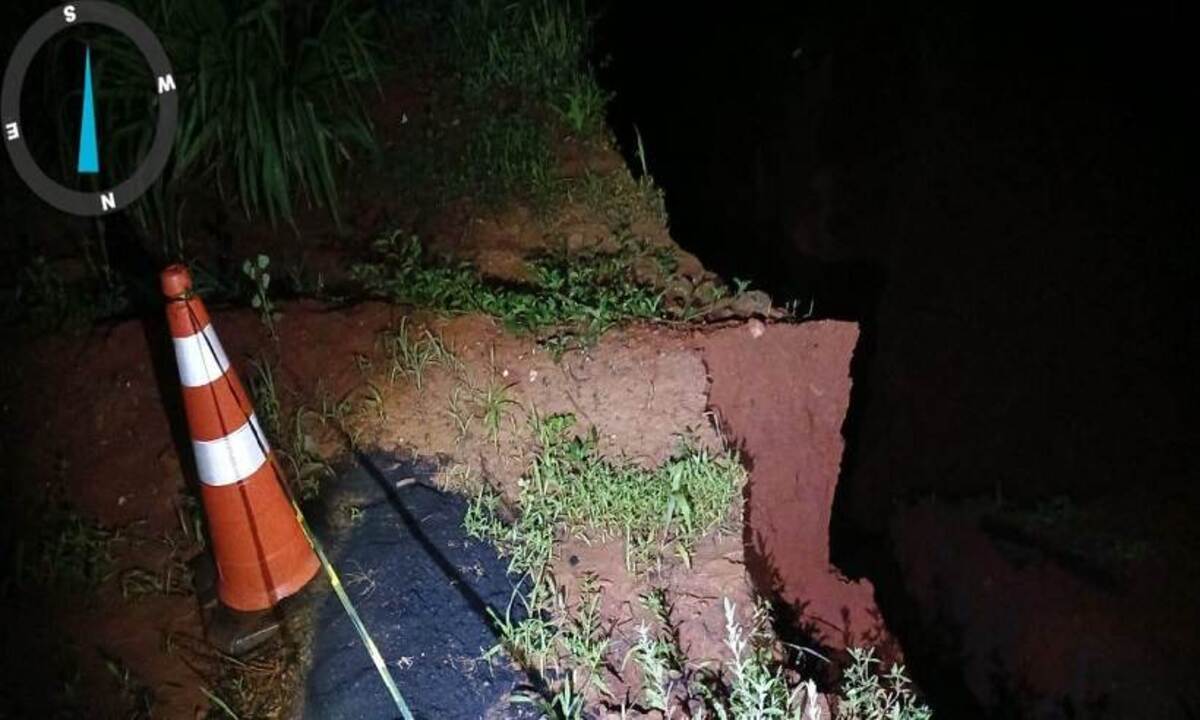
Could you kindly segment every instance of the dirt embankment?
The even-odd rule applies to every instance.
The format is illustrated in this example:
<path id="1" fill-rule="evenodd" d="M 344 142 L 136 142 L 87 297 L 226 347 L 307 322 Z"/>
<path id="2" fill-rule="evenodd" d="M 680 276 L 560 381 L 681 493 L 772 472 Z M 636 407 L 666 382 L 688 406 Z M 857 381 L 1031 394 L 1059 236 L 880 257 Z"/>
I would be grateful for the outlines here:
<path id="1" fill-rule="evenodd" d="M 705 344 L 705 359 L 712 383 L 710 401 L 733 442 L 744 454 L 752 473 L 746 493 L 745 543 L 750 570 L 761 591 L 775 595 L 791 608 L 793 629 L 822 647 L 839 649 L 851 646 L 881 646 L 887 655 L 896 654 L 874 601 L 874 589 L 867 580 L 849 581 L 830 563 L 829 548 L 831 511 L 843 453 L 842 427 L 850 397 L 850 363 L 859 333 L 854 323 L 820 322 L 789 326 L 770 326 L 756 339 L 747 332 L 712 335 Z"/>
<path id="2" fill-rule="evenodd" d="M 849 392 L 848 366 L 857 331 L 849 324 L 765 325 L 757 321 L 683 330 L 640 325 L 608 334 L 596 347 L 555 360 L 530 339 L 511 336 L 487 318 L 421 319 L 380 303 L 333 309 L 308 302 L 283 306 L 276 346 L 255 314 L 242 310 L 214 312 L 214 323 L 235 366 L 248 378 L 261 375 L 255 364 L 272 367 L 276 390 L 285 409 L 355 397 L 369 380 L 382 391 L 383 405 L 361 413 L 364 442 L 444 458 L 448 484 L 479 473 L 507 493 L 514 493 L 531 451 L 525 425 L 530 413 L 573 412 L 583 428 L 596 427 L 603 453 L 653 467 L 671 455 L 684 435 L 712 449 L 721 446 L 718 428 L 742 451 L 752 473 L 745 494 L 745 528 L 701 543 L 687 568 L 676 563 L 644 577 L 627 571 L 619 543 L 567 542 L 556 570 L 568 591 L 586 575 L 598 578 L 604 591 L 603 613 L 615 629 L 615 652 L 626 652 L 642 613 L 637 598 L 651 586 L 666 587 L 683 649 L 697 662 L 725 658 L 722 600 L 728 596 L 748 616 L 755 590 L 780 593 L 822 648 L 883 638 L 868 584 L 847 582 L 828 566 L 828 518 L 841 454 L 840 429 Z M 41 704 L 27 689 L 38 686 L 47 694 L 64 692 L 55 668 L 23 661 L 46 637 L 68 649 L 78 679 L 75 694 L 103 712 L 128 707 L 130 688 L 145 690 L 161 717 L 190 717 L 209 705 L 200 688 L 211 687 L 218 664 L 204 647 L 200 616 L 187 587 L 130 596 L 123 578 L 136 569 L 155 573 L 200 549 L 190 530 L 189 469 L 179 460 L 177 388 L 166 338 L 134 321 L 79 337 L 46 339 L 30 347 L 5 377 L 5 439 L 12 489 L 29 498 L 47 489 L 88 522 L 118 534 L 97 590 L 66 597 L 34 613 L 28 597 L 10 597 L 16 616 L 30 619 L 7 633 L 5 667 L 21 668 L 5 695 Z M 459 358 L 462 373 L 431 368 L 419 388 L 409 380 L 388 384 L 379 334 L 402 320 L 434 331 Z M 451 411 L 456 391 L 490 386 L 505 387 L 509 401 L 494 434 L 484 431 L 480 417 L 464 432 Z"/>

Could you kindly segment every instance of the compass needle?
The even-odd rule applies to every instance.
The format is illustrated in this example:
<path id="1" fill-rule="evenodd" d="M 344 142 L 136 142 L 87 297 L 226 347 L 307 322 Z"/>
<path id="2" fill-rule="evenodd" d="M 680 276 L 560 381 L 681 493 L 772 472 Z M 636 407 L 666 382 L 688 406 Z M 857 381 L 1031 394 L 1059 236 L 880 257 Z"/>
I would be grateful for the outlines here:
<path id="1" fill-rule="evenodd" d="M 99 170 L 99 159 L 97 143 L 90 47 L 88 47 L 85 56 L 85 65 L 82 112 L 78 161 L 78 174 L 97 174 Z"/>

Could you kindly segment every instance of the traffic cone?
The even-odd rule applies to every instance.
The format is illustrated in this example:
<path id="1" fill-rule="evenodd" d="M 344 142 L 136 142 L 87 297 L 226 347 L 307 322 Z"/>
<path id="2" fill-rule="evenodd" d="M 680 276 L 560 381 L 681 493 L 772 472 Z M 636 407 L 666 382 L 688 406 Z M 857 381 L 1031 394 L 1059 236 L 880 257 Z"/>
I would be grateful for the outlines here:
<path id="1" fill-rule="evenodd" d="M 215 558 L 218 597 L 225 606 L 238 611 L 263 610 L 300 590 L 318 571 L 320 563 L 303 533 L 251 403 L 218 340 L 202 301 L 192 293 L 192 281 L 186 266 L 176 264 L 161 273 L 161 286 L 167 298 L 166 312 L 180 374 L 184 403 Z"/>

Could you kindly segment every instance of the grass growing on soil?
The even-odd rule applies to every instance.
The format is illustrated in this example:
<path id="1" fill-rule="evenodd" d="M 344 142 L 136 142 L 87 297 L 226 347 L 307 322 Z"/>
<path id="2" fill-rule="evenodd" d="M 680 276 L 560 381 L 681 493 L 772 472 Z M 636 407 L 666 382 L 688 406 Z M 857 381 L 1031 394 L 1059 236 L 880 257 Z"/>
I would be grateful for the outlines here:
<path id="1" fill-rule="evenodd" d="M 73 592 L 93 590 L 112 575 L 114 568 L 113 545 L 122 539 L 119 531 L 102 527 L 66 508 L 50 508 L 40 514 L 37 531 L 17 540 L 8 562 L 7 582 L 15 582 L 19 588 L 28 585 L 41 588 Z"/>
<path id="2" fill-rule="evenodd" d="M 494 542 L 510 559 L 509 572 L 529 575 L 536 580 L 543 576 L 554 556 L 555 542 L 562 532 L 595 539 L 625 539 L 627 546 L 627 565 L 632 569 L 660 560 L 669 549 L 686 559 L 701 537 L 721 527 L 728 519 L 733 498 L 744 480 L 744 470 L 731 454 L 713 455 L 707 450 L 686 443 L 679 454 L 660 467 L 648 471 L 633 464 L 605 459 L 598 454 L 596 432 L 581 437 L 570 435 L 575 419 L 570 415 L 556 415 L 532 421 L 540 452 L 520 482 L 519 519 L 509 526 L 498 515 L 500 499 L 484 490 L 471 504 L 464 522 L 469 535 Z"/>
<path id="3" fill-rule="evenodd" d="M 558 591 L 549 570 L 559 541 L 565 533 L 594 540 L 623 538 L 627 549 L 627 565 L 642 569 L 672 551 L 686 560 L 701 537 L 724 526 L 730 517 L 733 500 L 744 480 L 744 469 L 730 453 L 716 455 L 685 442 L 678 455 L 657 468 L 647 470 L 622 461 L 607 460 L 598 455 L 596 432 L 580 437 L 571 434 L 575 421 L 572 415 L 555 415 L 531 421 L 540 450 L 520 484 L 516 521 L 510 524 L 501 519 L 501 498 L 485 489 L 470 503 L 463 525 L 471 536 L 493 542 L 510 559 L 509 572 L 531 578 L 531 590 L 522 598 L 528 614 L 523 620 L 513 620 L 511 605 L 503 618 L 493 616 L 507 649 L 524 664 L 544 674 L 548 664 L 558 670 L 560 685 L 555 698 L 531 699 L 555 717 L 577 717 L 582 710 L 582 694 L 591 688 L 608 693 L 600 677 L 609 641 L 599 626 L 599 588 L 585 579 L 573 611 Z"/>
<path id="4" fill-rule="evenodd" d="M 324 412 L 318 412 L 301 404 L 286 418 L 272 365 L 266 359 L 251 362 L 253 372 L 249 377 L 250 392 L 257 416 L 277 457 L 284 463 L 287 479 L 297 497 L 302 500 L 312 499 L 319 494 L 322 482 L 335 476 L 332 467 L 322 454 L 309 426 L 314 422 L 324 425 L 330 424 L 349 436 L 343 418 L 349 411 L 349 401 L 340 404 L 325 400 Z"/>
<path id="5" fill-rule="evenodd" d="M 627 714 L 629 698 L 616 699 L 603 679 L 604 670 L 616 664 L 609 656 L 612 637 L 600 623 L 600 589 L 593 576 L 584 576 L 573 604 L 558 587 L 551 570 L 558 544 L 567 534 L 592 541 L 624 540 L 629 570 L 638 572 L 674 553 L 688 563 L 691 549 L 704 536 L 725 526 L 746 473 L 731 453 L 715 454 L 688 444 L 663 465 L 649 470 L 598 455 L 595 434 L 573 435 L 574 416 L 558 414 L 541 419 L 535 415 L 531 424 L 540 449 L 522 479 L 512 522 L 505 521 L 501 498 L 487 489 L 480 491 L 464 516 L 464 527 L 471 537 L 491 541 L 509 560 L 509 572 L 530 579 L 527 593 L 513 595 L 526 605 L 523 619 L 515 619 L 511 602 L 503 617 L 492 615 L 504 647 L 518 662 L 554 683 L 549 696 L 524 695 L 515 700 L 534 704 L 549 718 L 582 718 L 586 704 L 598 700 Z M 640 623 L 635 642 L 619 665 L 621 673 L 632 660 L 642 678 L 632 706 L 641 711 L 656 710 L 668 716 L 687 707 L 693 717 L 726 720 L 807 719 L 821 717 L 817 687 L 779 662 L 767 607 L 760 604 L 748 629 L 739 624 L 733 604 L 725 599 L 726 643 L 731 657 L 719 668 L 691 667 L 672 624 L 666 592 L 656 588 L 640 599 L 653 621 Z M 901 665 L 881 674 L 871 650 L 854 650 L 838 695 L 839 720 L 928 720 L 932 713 L 917 699 Z"/>
<path id="6" fill-rule="evenodd" d="M 458 78 L 454 87 L 413 133 L 413 141 L 406 143 L 396 169 L 411 191 L 438 199 L 466 194 L 491 203 L 515 197 L 532 199 L 537 206 L 546 206 L 559 189 L 554 173 L 554 143 L 564 132 L 585 138 L 600 135 L 608 95 L 599 87 L 587 63 L 592 23 L 580 1 L 518 0 L 503 3 L 492 0 L 423 0 L 406 5 L 397 23 L 424 37 L 439 38 L 429 50 L 436 75 L 450 74 Z"/>
<path id="7" fill-rule="evenodd" d="M 176 152 L 166 178 L 172 182 L 157 183 L 133 211 L 148 233 L 162 236 L 167 257 L 183 255 L 182 239 L 173 249 L 168 241 L 181 236 L 182 190 L 193 191 L 204 182 L 215 187 L 223 200 L 236 200 L 248 217 L 265 214 L 272 220 L 293 218 L 297 195 L 328 210 L 340 224 L 338 167 L 351 156 L 351 148 L 371 152 L 376 146 L 362 91 L 378 81 L 377 71 L 383 62 L 377 16 L 373 5 L 345 0 L 290 5 L 273 0 L 247 0 L 235 3 L 162 3 L 155 0 L 125 0 L 130 7 L 157 30 L 176 66 L 189 102 L 181 103 Z M 117 120 L 106 129 L 115 144 L 119 162 L 131 167 L 153 135 L 155 125 L 147 121 L 144 62 L 132 46 L 100 37 L 101 75 L 108 77 L 103 98 Z"/>
<path id="8" fill-rule="evenodd" d="M 396 329 L 387 331 L 381 335 L 380 340 L 388 360 L 388 381 L 392 384 L 403 378 L 411 378 L 419 392 L 422 388 L 426 371 L 435 366 L 458 368 L 460 362 L 447 347 L 442 338 L 428 329 L 414 337 L 410 333 L 407 318 L 403 318 Z"/>
<path id="9" fill-rule="evenodd" d="M 544 335 L 543 340 L 553 348 L 568 348 L 573 343 L 590 344 L 607 330 L 623 321 L 668 319 L 662 292 L 638 280 L 634 264 L 647 253 L 628 242 L 621 252 L 606 254 L 591 250 L 541 257 L 529 264 L 532 278 L 528 285 L 503 285 L 485 282 L 468 263 L 439 263 L 427 256 L 417 237 L 396 231 L 379 238 L 374 245 L 376 261 L 354 265 L 351 275 L 368 293 L 395 303 L 426 307 L 449 313 L 478 312 L 500 318 L 511 331 Z M 662 269 L 672 268 L 673 259 L 665 252 L 649 253 Z"/>

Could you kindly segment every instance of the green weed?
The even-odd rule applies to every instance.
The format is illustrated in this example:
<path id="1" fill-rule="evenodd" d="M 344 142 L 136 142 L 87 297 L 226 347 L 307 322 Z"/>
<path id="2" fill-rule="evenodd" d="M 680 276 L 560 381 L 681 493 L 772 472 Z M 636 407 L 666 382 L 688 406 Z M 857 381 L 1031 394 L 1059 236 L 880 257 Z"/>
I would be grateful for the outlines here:
<path id="1" fill-rule="evenodd" d="M 569 89 L 576 78 L 587 71 L 585 63 L 591 24 L 584 12 L 581 1 L 555 2 L 551 0 L 519 0 L 503 3 L 486 0 L 465 0 L 455 3 L 450 14 L 450 24 L 456 44 L 455 58 L 464 75 L 464 91 L 468 100 L 477 103 L 488 101 L 498 93 L 516 91 L 544 101 L 555 99 L 563 91 Z"/>
<path id="2" fill-rule="evenodd" d="M 544 675 L 548 663 L 557 664 L 556 642 L 559 636 L 559 627 L 538 606 L 531 603 L 515 591 L 502 619 L 489 607 L 488 612 L 494 625 L 501 633 L 502 643 L 486 653 L 485 657 L 492 657 L 503 647 L 520 663 L 528 667 L 537 667 L 539 674 Z M 520 597 L 526 605 L 527 615 L 523 620 L 514 621 L 512 613 L 513 602 Z"/>
<path id="3" fill-rule="evenodd" d="M 447 347 L 441 337 L 426 329 L 417 337 L 411 337 L 406 317 L 395 330 L 385 332 L 380 338 L 389 362 L 388 380 L 393 384 L 401 378 L 411 378 L 418 390 L 422 389 L 425 373 L 430 368 L 436 366 L 457 368 L 459 364 L 457 359 Z"/>
<path id="4" fill-rule="evenodd" d="M 585 698 L 579 691 L 575 682 L 570 674 L 565 674 L 549 698 L 530 693 L 521 693 L 513 695 L 513 702 L 531 704 L 543 713 L 543 717 L 552 720 L 582 720 Z"/>
<path id="5" fill-rule="evenodd" d="M 486 386 L 475 391 L 475 396 L 478 412 L 488 436 L 493 442 L 497 442 L 504 419 L 509 416 L 511 406 L 520 404 L 509 396 L 509 391 L 517 383 L 504 383 L 493 377 Z"/>
<path id="6" fill-rule="evenodd" d="M 474 417 L 468 405 L 466 397 L 470 392 L 464 385 L 456 385 L 451 391 L 449 407 L 447 413 L 454 422 L 459 440 L 465 439 L 469 433 Z"/>
<path id="7" fill-rule="evenodd" d="M 26 266 L 15 273 L 11 286 L 0 295 L 0 323 L 26 323 L 33 331 L 51 331 L 87 325 L 99 319 L 108 318 L 127 312 L 130 306 L 128 289 L 107 265 L 95 265 L 87 254 L 88 241 L 84 240 L 83 247 L 88 270 L 84 277 L 68 280 L 57 264 L 40 255 L 32 257 Z"/>
<path id="8" fill-rule="evenodd" d="M 457 0 L 449 3 L 417 2 L 426 12 L 409 12 L 409 25 L 447 40 L 434 46 L 432 66 L 449 66 L 461 80 L 442 106 L 422 119 L 420 130 L 406 146 L 398 171 L 414 192 L 456 196 L 467 193 L 474 199 L 495 204 L 515 197 L 531 197 L 535 208 L 549 207 L 561 184 L 554 176 L 554 146 L 563 126 L 578 135 L 596 134 L 602 126 L 607 95 L 599 88 L 586 62 L 592 23 L 579 0 Z M 449 34 L 435 32 L 449 26 Z"/>
<path id="9" fill-rule="evenodd" d="M 320 419 L 316 412 L 306 407 L 302 406 L 294 412 L 290 434 L 278 453 L 289 464 L 291 471 L 289 475 L 296 487 L 297 495 L 301 500 L 307 500 L 317 496 L 324 481 L 334 479 L 337 475 L 328 461 L 324 458 L 316 441 L 308 431 L 306 421 L 315 418 Z"/>
<path id="10" fill-rule="evenodd" d="M 660 291 L 638 280 L 634 265 L 645 251 L 628 242 L 621 252 L 606 254 L 589 249 L 572 254 L 563 253 L 537 258 L 531 264 L 531 283 L 519 286 L 504 286 L 484 282 L 467 263 L 439 264 L 426 257 L 417 238 L 397 231 L 379 238 L 375 243 L 376 261 L 353 266 L 351 275 L 369 294 L 398 303 L 427 307 L 450 313 L 480 312 L 500 318 L 512 331 L 541 334 L 544 342 L 563 348 L 589 344 L 607 330 L 620 323 L 638 319 L 651 320 L 667 318 Z"/>
<path id="11" fill-rule="evenodd" d="M 479 197 L 493 202 L 515 194 L 529 194 L 537 203 L 545 205 L 552 191 L 553 154 L 551 148 L 551 138 L 547 129 L 537 123 L 514 121 L 510 118 L 488 115 L 474 128 L 466 149 L 467 180 L 480 190 Z"/>
<path id="12" fill-rule="evenodd" d="M 222 197 L 235 198 L 248 216 L 264 212 L 271 220 L 292 218 L 296 194 L 327 208 L 339 223 L 337 165 L 349 156 L 350 147 L 373 150 L 375 143 L 360 89 L 376 81 L 381 54 L 374 35 L 377 24 L 373 9 L 351 0 L 310 3 L 286 9 L 280 0 L 172 4 L 151 0 L 132 0 L 132 9 L 156 29 L 175 65 L 175 77 L 188 102 L 180 103 L 179 129 L 172 166 L 137 209 L 147 229 L 174 238 L 184 185 L 214 182 Z M 97 38 L 98 73 L 106 79 L 102 99 L 116 120 L 106 133 L 125 164 L 132 166 L 153 137 L 155 112 L 147 106 L 144 61 L 132 45 L 101 37 Z"/>
<path id="13" fill-rule="evenodd" d="M 669 545 L 689 551 L 702 536 L 721 527 L 728 517 L 734 496 L 744 480 L 744 470 L 730 453 L 714 456 L 709 451 L 685 443 L 677 457 L 652 470 L 602 458 L 597 452 L 595 431 L 583 438 L 569 435 L 575 419 L 570 415 L 556 415 L 541 419 L 534 417 L 534 428 L 541 450 L 520 482 L 519 519 L 498 537 L 491 537 L 510 558 L 510 571 L 537 577 L 551 559 L 556 532 L 559 527 L 583 537 L 597 536 L 627 541 L 631 568 L 657 560 Z"/>
<path id="14" fill-rule="evenodd" d="M 887 672 L 881 675 L 875 670 L 880 661 L 873 657 L 873 649 L 852 648 L 850 652 L 853 663 L 845 670 L 838 707 L 838 720 L 930 720 L 932 713 L 930 709 L 918 700 L 902 665 L 892 665 Z"/>
<path id="15" fill-rule="evenodd" d="M 255 359 L 250 362 L 253 373 L 249 375 L 250 392 L 255 410 L 255 414 L 269 439 L 278 444 L 282 437 L 282 413 L 279 393 L 276 385 L 273 366 L 265 359 Z M 244 418 L 236 419 L 244 422 Z"/>
<path id="16" fill-rule="evenodd" d="M 246 259 L 242 266 L 242 273 L 248 280 L 251 286 L 251 306 L 259 312 L 260 318 L 273 337 L 276 335 L 275 324 L 275 310 L 269 294 L 271 276 L 268 270 L 270 259 L 267 255 L 259 254 L 254 260 Z"/>
<path id="17" fill-rule="evenodd" d="M 600 127 L 604 119 L 604 112 L 611 95 L 600 88 L 590 73 L 577 75 L 570 80 L 569 87 L 561 91 L 560 100 L 552 105 L 571 130 L 577 134 L 584 135 L 596 132 Z"/>
<path id="18" fill-rule="evenodd" d="M 72 592 L 92 590 L 112 576 L 114 572 L 113 545 L 123 539 L 119 531 L 104 528 L 67 509 L 52 507 L 43 512 L 38 533 L 16 542 L 12 559 L 12 576 L 18 584 Z"/>
<path id="19" fill-rule="evenodd" d="M 569 611 L 564 601 L 560 607 L 560 613 L 566 620 L 559 639 L 562 647 L 568 655 L 573 674 L 582 676 L 582 687 L 593 685 L 607 694 L 608 688 L 601 678 L 601 672 L 611 639 L 600 625 L 600 613 L 601 591 L 594 575 L 586 575 L 580 583 L 578 600 L 574 612 Z"/>
<path id="20" fill-rule="evenodd" d="M 322 481 L 333 478 L 335 474 L 329 463 L 324 458 L 316 441 L 309 432 L 307 427 L 310 421 L 335 422 L 338 429 L 343 431 L 348 425 L 345 415 L 349 413 L 349 403 L 333 404 L 320 392 L 327 416 L 302 405 L 293 412 L 286 426 L 273 368 L 265 359 L 250 362 L 254 371 L 249 377 L 250 390 L 256 411 L 256 416 L 276 454 L 290 471 L 287 475 L 298 497 L 303 500 L 311 499 L 319 493 Z M 382 411 L 382 398 L 378 406 Z"/>

